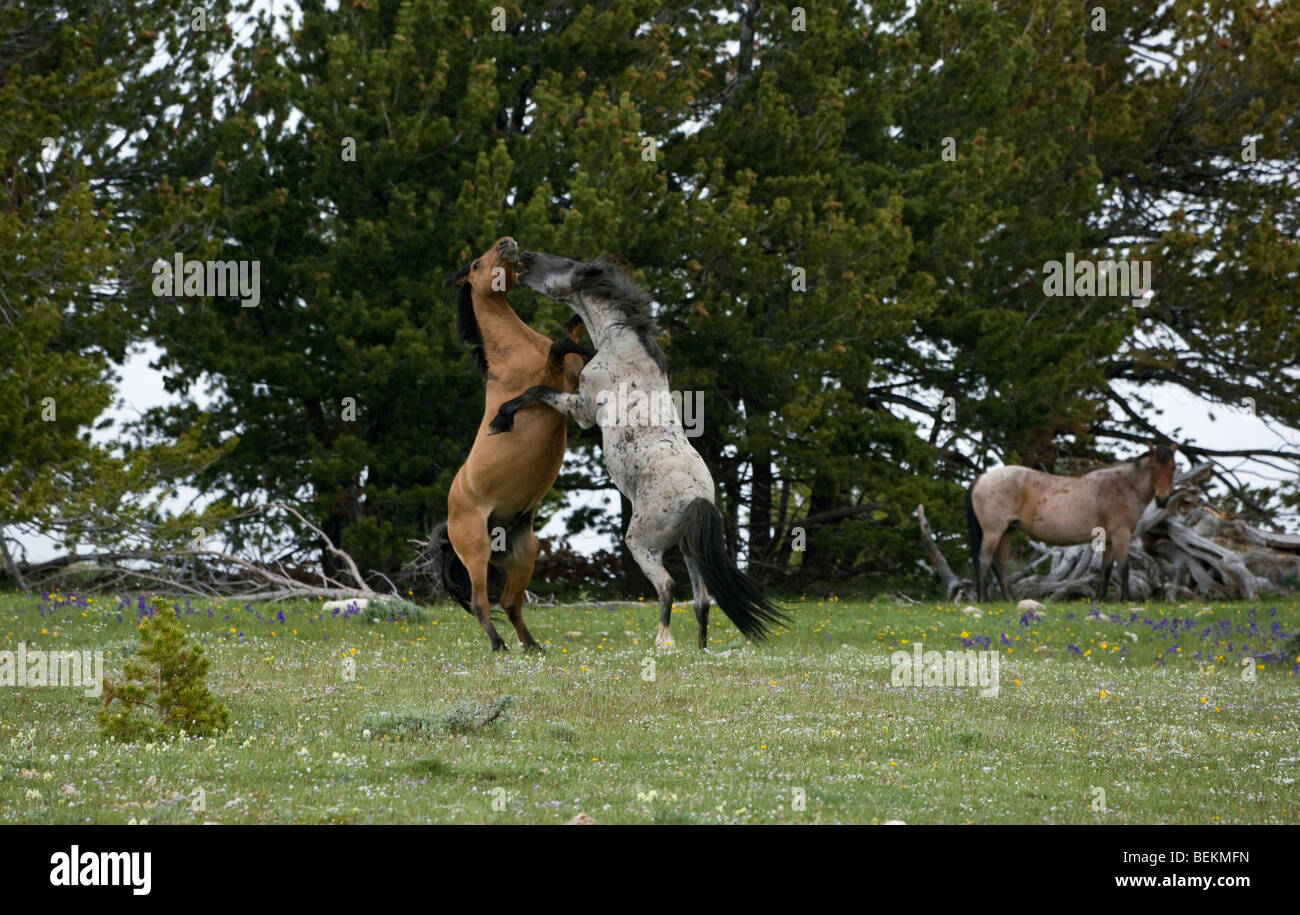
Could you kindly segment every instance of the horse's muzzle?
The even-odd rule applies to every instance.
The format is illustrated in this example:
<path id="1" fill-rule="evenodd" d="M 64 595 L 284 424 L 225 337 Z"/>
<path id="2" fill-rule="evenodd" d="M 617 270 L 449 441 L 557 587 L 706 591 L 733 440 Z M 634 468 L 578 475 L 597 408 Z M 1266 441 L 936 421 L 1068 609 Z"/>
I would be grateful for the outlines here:
<path id="1" fill-rule="evenodd" d="M 1165 508 L 1169 501 L 1169 497 L 1156 497 L 1155 500 L 1158 508 Z"/>
<path id="2" fill-rule="evenodd" d="M 519 254 L 519 249 L 516 241 L 512 238 L 505 238 L 500 242 L 498 247 L 500 259 L 510 263 L 514 263 L 518 260 Z"/>
<path id="3" fill-rule="evenodd" d="M 530 251 L 523 251 L 519 253 L 516 266 L 519 272 L 527 270 L 531 265 L 534 253 Z"/>

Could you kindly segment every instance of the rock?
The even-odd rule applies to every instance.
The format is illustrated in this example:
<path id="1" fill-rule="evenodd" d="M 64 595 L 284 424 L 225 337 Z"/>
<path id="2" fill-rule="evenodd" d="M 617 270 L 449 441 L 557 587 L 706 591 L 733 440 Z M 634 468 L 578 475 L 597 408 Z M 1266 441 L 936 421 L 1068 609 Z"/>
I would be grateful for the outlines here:
<path id="1" fill-rule="evenodd" d="M 328 611 L 348 609 L 350 605 L 355 605 L 358 610 L 363 609 L 368 605 L 368 599 L 359 597 L 354 599 L 329 601 L 322 604 L 322 610 Z"/>
<path id="2" fill-rule="evenodd" d="M 896 820 L 888 820 L 880 825 L 906 825 L 905 821 L 894 819 Z"/>
<path id="3" fill-rule="evenodd" d="M 982 618 L 983 614 L 983 611 L 977 607 L 968 605 L 960 611 L 976 619 Z"/>
<path id="4" fill-rule="evenodd" d="M 1031 599 L 1025 599 L 1018 602 L 1017 609 L 1022 611 L 1029 610 L 1044 610 L 1045 606 L 1039 602 Z"/>
<path id="5" fill-rule="evenodd" d="M 580 812 L 573 818 L 565 823 L 565 825 L 597 825 L 597 821 L 585 814 Z"/>
<path id="6" fill-rule="evenodd" d="M 568 638 L 574 639 L 583 637 L 583 632 L 579 631 L 570 631 L 563 634 Z"/>

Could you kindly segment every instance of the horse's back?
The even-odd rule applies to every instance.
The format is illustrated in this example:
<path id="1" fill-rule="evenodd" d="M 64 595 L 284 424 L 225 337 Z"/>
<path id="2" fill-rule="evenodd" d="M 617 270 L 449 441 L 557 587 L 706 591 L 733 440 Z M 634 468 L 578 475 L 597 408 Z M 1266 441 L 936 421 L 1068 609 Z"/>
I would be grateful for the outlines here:
<path id="1" fill-rule="evenodd" d="M 1015 521 L 1030 537 L 1054 544 L 1071 544 L 1088 540 L 1099 519 L 1099 504 L 1090 481 L 1085 477 L 1065 477 L 1017 465 L 1007 465 L 990 470 L 978 478 L 971 491 L 972 505 L 980 522 L 986 529 L 999 533 Z"/>
<path id="2" fill-rule="evenodd" d="M 1017 512 L 1024 492 L 1029 489 L 1040 487 L 1044 483 L 1035 477 L 1051 477 L 1052 475 L 1018 465 L 1003 465 L 985 472 L 976 480 L 971 491 L 972 502 L 978 514 L 1009 509 Z"/>

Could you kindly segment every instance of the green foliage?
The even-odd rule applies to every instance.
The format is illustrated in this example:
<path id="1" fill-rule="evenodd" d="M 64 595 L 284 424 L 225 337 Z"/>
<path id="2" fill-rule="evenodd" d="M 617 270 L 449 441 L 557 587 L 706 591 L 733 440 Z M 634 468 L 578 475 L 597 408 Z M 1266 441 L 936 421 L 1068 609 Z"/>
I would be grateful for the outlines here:
<path id="1" fill-rule="evenodd" d="M 0 474 L 0 522 L 128 516 L 160 465 L 223 502 L 216 509 L 234 547 L 262 535 L 256 516 L 227 506 L 307 499 L 307 518 L 366 568 L 396 575 L 417 539 L 445 514 L 446 491 L 478 424 L 483 384 L 454 333 L 454 308 L 441 280 L 501 234 L 513 234 L 527 247 L 580 256 L 619 253 L 655 295 L 675 390 L 704 392 L 704 431 L 695 443 L 717 479 L 719 504 L 756 574 L 793 590 L 854 578 L 866 589 L 927 583 L 914 508 L 924 502 L 945 554 L 963 563 L 961 485 L 999 459 L 1051 469 L 1129 454 L 1131 441 L 1171 430 L 1147 391 L 1164 384 L 1234 408 L 1248 395 L 1261 418 L 1300 426 L 1299 244 L 1296 46 L 1300 14 L 1294 3 L 1242 8 L 1223 0 L 1107 5 L 1108 30 L 1091 31 L 1085 9 L 1067 0 L 872 4 L 833 0 L 808 8 L 803 32 L 780 4 L 675 5 L 629 0 L 510 6 L 500 32 L 491 6 L 462 0 L 374 0 L 259 13 L 247 39 L 230 47 L 225 25 L 195 32 L 181 0 L 134 0 L 108 30 L 95 3 L 61 1 L 44 10 L 3 9 L 0 22 L 16 36 L 0 61 L 0 161 L 14 176 L 0 200 L 0 266 L 9 299 L 0 329 Z M 211 417 L 189 401 L 153 412 L 136 428 L 141 451 L 111 455 L 88 447 L 84 432 L 108 404 L 110 367 L 133 339 L 157 340 L 170 392 L 214 387 Z M 180 250 L 186 257 L 258 260 L 262 304 L 152 297 L 149 265 Z M 1157 297 L 1144 309 L 1118 297 L 1044 297 L 1042 267 L 1067 255 L 1152 260 Z M 1300 505 L 1300 481 L 1233 493 L 1254 521 Z M 568 315 L 522 289 L 510 299 L 525 320 L 553 334 Z M 600 588 L 610 563 L 584 569 L 557 550 L 549 571 Z M 570 463 L 561 488 L 593 487 L 604 476 L 592 461 Z M 577 522 L 614 534 L 627 514 L 582 510 Z M 155 80 L 143 73 L 156 50 L 184 80 Z M 47 167 L 37 161 L 47 133 L 64 151 Z M 44 396 L 57 398 L 58 423 L 39 419 Z M 206 62 L 218 50 L 231 67 L 219 79 Z M 590 459 L 596 438 L 573 436 L 572 445 Z M 168 463 L 148 458 L 163 442 L 176 449 Z M 224 24 L 230 5 L 217 2 L 207 15 Z M 298 548 L 314 545 L 305 527 L 291 532 Z M 561 504 L 553 492 L 539 521 Z"/>
<path id="2" fill-rule="evenodd" d="M 225 41 L 225 31 L 192 32 L 188 29 L 190 5 L 180 0 L 142 0 L 109 9 L 92 0 L 62 0 L 51 3 L 4 5 L 0 17 L 0 231 L 0 526 L 48 533 L 63 542 L 113 546 L 141 528 L 170 523 L 157 504 L 180 482 L 223 453 L 222 443 L 199 444 L 201 426 L 149 447 L 95 445 L 89 434 L 113 400 L 114 370 L 140 336 L 148 302 L 132 284 L 147 271 L 157 249 L 147 241 L 158 233 L 178 239 L 195 232 L 199 213 L 214 200 L 210 193 L 167 194 L 165 176 L 184 156 L 203 103 L 212 101 L 205 54 Z M 143 77 L 160 49 L 171 55 L 170 72 L 187 74 L 196 86 Z M 207 8 L 208 16 L 223 17 L 230 5 L 221 0 Z M 200 516 L 191 514 L 183 522 L 187 531 Z"/>
<path id="3" fill-rule="evenodd" d="M 207 737 L 218 734 L 229 726 L 230 711 L 213 696 L 205 681 L 211 664 L 202 647 L 188 640 L 174 612 L 161 601 L 155 601 L 152 615 L 140 624 L 141 646 L 125 667 L 123 681 L 116 685 L 105 679 L 103 701 L 98 717 L 101 734 L 110 739 L 127 742 L 183 735 Z"/>
<path id="4" fill-rule="evenodd" d="M 577 736 L 577 732 L 575 728 L 566 721 L 558 720 L 547 724 L 545 731 L 546 736 L 554 740 L 567 743 L 573 741 Z"/>
<path id="5" fill-rule="evenodd" d="M 390 622 L 403 621 L 424 623 L 433 619 L 434 615 L 430 608 L 416 604 L 401 598 L 371 599 L 358 615 L 360 619 L 369 622 Z"/>
<path id="6" fill-rule="evenodd" d="M 375 739 L 392 736 L 404 739 L 426 739 L 447 735 L 462 735 L 479 731 L 499 720 L 503 714 L 515 704 L 514 698 L 508 694 L 479 702 L 461 698 L 454 703 L 420 711 L 384 712 L 367 715 L 361 725 Z"/>

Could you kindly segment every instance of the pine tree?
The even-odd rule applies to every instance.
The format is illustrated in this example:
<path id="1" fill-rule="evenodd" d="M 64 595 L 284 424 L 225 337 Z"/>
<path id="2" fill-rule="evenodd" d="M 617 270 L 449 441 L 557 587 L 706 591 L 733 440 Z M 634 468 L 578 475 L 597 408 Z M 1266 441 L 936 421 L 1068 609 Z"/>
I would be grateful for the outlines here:
<path id="1" fill-rule="evenodd" d="M 230 711 L 212 695 L 206 683 L 211 663 L 201 646 L 187 639 L 174 611 L 160 601 L 155 601 L 152 614 L 140 624 L 141 646 L 135 657 L 125 665 L 123 681 L 116 686 L 105 677 L 101 709 L 97 717 L 103 736 L 125 742 L 180 735 L 206 737 L 220 733 L 229 726 Z"/>

